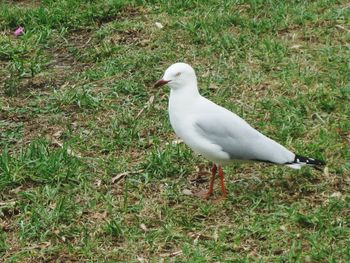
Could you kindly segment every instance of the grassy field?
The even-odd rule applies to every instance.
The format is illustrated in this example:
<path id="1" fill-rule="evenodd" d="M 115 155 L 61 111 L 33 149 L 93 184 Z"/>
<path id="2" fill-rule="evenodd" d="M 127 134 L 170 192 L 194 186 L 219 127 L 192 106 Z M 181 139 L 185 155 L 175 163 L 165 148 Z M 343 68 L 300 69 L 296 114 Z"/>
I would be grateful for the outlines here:
<path id="1" fill-rule="evenodd" d="M 31 1 L 0 1 L 0 262 L 350 262 L 350 4 L 344 0 L 290 1 L 267 0 L 205 1 L 188 0 L 175 1 L 131 1 L 35 0 Z M 260 164 L 237 164 L 225 168 L 229 196 L 226 201 L 202 200 L 186 193 L 207 188 L 208 183 L 195 180 L 199 167 L 209 170 L 210 164 L 177 140 L 168 120 L 167 109 L 168 88 L 154 89 L 153 84 L 171 63 L 185 61 L 196 69 L 202 94 L 245 118 L 251 125 L 299 154 L 327 160 L 327 167 L 323 173 L 306 168 L 298 172 L 289 168 Z M 18 26 L 24 27 L 25 33 L 17 38 L 12 34 Z"/>

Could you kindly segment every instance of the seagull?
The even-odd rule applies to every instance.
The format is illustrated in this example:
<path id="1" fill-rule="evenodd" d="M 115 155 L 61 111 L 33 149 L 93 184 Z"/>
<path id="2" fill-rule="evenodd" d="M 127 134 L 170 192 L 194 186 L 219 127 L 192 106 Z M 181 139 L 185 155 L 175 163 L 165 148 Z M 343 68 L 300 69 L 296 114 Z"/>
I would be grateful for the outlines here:
<path id="1" fill-rule="evenodd" d="M 159 87 L 167 84 L 171 88 L 168 107 L 168 111 L 171 125 L 178 137 L 195 152 L 210 160 L 213 164 L 211 171 L 211 179 L 209 189 L 205 194 L 201 194 L 201 197 L 208 198 L 212 195 L 216 176 L 218 172 L 222 193 L 221 197 L 225 198 L 227 194 L 225 187 L 223 170 L 222 166 L 235 161 L 243 161 L 264 162 L 273 164 L 284 165 L 294 169 L 299 169 L 304 166 L 311 166 L 319 169 L 319 166 L 325 165 L 324 161 L 306 157 L 295 154 L 280 144 L 264 135 L 252 127 L 244 120 L 234 113 L 220 106 L 200 95 L 197 85 L 197 78 L 194 69 L 189 65 L 185 63 L 176 63 L 167 68 L 162 78 L 155 83 L 155 87 Z"/>

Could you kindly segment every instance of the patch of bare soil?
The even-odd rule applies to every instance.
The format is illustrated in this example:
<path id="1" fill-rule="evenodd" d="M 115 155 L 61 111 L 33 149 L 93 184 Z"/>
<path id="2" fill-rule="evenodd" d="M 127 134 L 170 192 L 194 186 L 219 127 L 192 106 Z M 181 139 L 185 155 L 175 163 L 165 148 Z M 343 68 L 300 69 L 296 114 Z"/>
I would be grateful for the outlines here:
<path id="1" fill-rule="evenodd" d="M 9 3 L 9 4 L 18 6 L 19 7 L 31 8 L 38 7 L 41 3 L 43 1 L 37 0 L 12 0 L 8 1 Z"/>
<path id="2" fill-rule="evenodd" d="M 22 126 L 22 133 L 20 138 L 12 141 L 10 152 L 16 151 L 25 145 L 29 144 L 34 138 L 46 138 L 54 143 L 54 140 L 61 136 L 63 128 L 61 127 L 59 123 L 52 124 L 52 121 L 50 121 L 50 116 L 46 116 L 42 114 L 35 116 L 25 111 L 22 113 L 8 111 L 5 109 L 1 109 L 0 112 L 1 119 L 11 124 L 9 127 L 11 130 L 11 126 Z M 12 107 L 21 108 L 25 108 L 29 102 L 29 99 L 17 98 L 10 98 L 8 101 Z M 62 117 L 60 122 L 64 123 L 66 118 Z"/>
<path id="3" fill-rule="evenodd" d="M 119 44 L 128 45 L 132 44 L 140 46 L 146 46 L 149 41 L 147 38 L 146 40 L 140 29 L 129 29 L 127 30 L 118 32 L 110 36 L 107 41 L 111 42 L 113 44 Z"/>
<path id="4" fill-rule="evenodd" d="M 337 34 L 337 31 L 347 30 L 346 28 L 338 24 L 333 21 L 316 21 L 314 22 L 310 22 L 304 25 L 291 25 L 283 29 L 278 31 L 278 36 L 284 40 L 291 41 L 295 42 L 299 44 L 308 44 L 319 45 L 324 41 L 321 35 L 315 34 L 315 32 L 327 32 L 327 34 L 330 34 L 329 31 L 330 29 L 334 29 L 331 34 Z M 295 49 L 299 45 L 295 45 L 291 48 Z"/>
<path id="5" fill-rule="evenodd" d="M 112 14 L 106 15 L 100 18 L 99 18 L 97 22 L 99 26 L 103 25 L 103 24 L 111 22 L 117 20 L 124 20 L 128 18 L 130 19 L 131 18 L 142 16 L 146 11 L 145 9 L 141 7 L 125 6 L 118 12 Z"/>
<path id="6" fill-rule="evenodd" d="M 52 57 L 49 67 L 53 68 L 53 75 L 57 75 L 61 79 L 85 70 L 92 65 L 82 61 L 78 59 L 80 58 L 72 53 L 76 50 L 81 50 L 90 46 L 91 38 L 91 32 L 87 31 L 77 31 L 67 37 L 65 41 L 62 40 L 57 43 L 56 47 L 49 49 L 48 52 Z"/>

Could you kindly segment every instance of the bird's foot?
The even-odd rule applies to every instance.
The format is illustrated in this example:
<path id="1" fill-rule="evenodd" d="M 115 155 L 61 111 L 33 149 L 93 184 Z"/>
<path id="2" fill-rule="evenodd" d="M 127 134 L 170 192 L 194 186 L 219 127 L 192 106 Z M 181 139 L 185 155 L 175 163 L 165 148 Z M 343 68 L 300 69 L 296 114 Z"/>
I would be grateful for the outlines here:
<path id="1" fill-rule="evenodd" d="M 206 190 L 202 190 L 200 191 L 193 194 L 193 195 L 202 199 L 208 200 L 209 199 L 213 196 L 213 193 L 211 193 Z M 214 199 L 213 198 L 213 202 L 218 203 L 226 200 L 227 199 L 227 195 L 226 194 L 222 194 L 222 195 Z"/>
<path id="2" fill-rule="evenodd" d="M 201 190 L 201 191 L 194 193 L 194 196 L 198 197 L 202 199 L 209 199 L 210 197 L 211 195 L 212 197 L 212 193 L 211 193 L 206 190 Z"/>
<path id="3" fill-rule="evenodd" d="M 223 195 L 225 194 L 222 195 L 219 197 L 215 199 L 214 200 L 215 204 L 216 203 L 222 202 L 227 200 L 227 195 Z"/>

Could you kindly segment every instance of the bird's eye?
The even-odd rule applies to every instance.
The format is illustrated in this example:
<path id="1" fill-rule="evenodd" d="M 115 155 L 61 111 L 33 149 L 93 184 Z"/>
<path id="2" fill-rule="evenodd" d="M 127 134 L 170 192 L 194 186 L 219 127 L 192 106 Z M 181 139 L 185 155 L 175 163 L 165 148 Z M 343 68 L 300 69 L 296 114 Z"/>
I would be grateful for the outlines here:
<path id="1" fill-rule="evenodd" d="M 177 77 L 181 75 L 181 72 L 179 72 L 174 75 Z"/>

